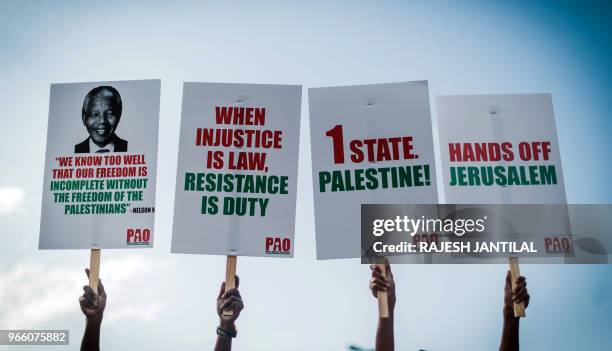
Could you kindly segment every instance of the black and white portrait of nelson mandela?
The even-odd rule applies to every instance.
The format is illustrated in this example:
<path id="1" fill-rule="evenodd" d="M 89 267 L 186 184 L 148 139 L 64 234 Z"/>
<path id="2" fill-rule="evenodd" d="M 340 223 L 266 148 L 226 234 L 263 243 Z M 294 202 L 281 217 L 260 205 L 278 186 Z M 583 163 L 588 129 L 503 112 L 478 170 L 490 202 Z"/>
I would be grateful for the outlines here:
<path id="1" fill-rule="evenodd" d="M 82 108 L 82 121 L 89 135 L 83 142 L 75 145 L 74 150 L 75 153 L 98 153 L 121 152 L 127 152 L 128 146 L 128 142 L 120 138 L 115 132 L 120 121 L 123 107 L 121 97 L 118 91 L 113 86 L 100 86 L 93 89 L 85 96 Z"/>

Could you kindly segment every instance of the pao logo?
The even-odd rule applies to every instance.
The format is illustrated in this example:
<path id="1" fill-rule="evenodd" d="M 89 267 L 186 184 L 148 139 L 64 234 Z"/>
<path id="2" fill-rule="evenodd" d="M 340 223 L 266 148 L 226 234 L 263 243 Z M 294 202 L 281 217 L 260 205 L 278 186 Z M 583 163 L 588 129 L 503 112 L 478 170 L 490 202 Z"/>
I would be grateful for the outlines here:
<path id="1" fill-rule="evenodd" d="M 151 236 L 150 233 L 150 229 L 146 228 L 142 229 L 136 229 L 128 228 L 126 236 L 127 234 L 126 242 L 128 246 L 149 245 Z"/>
<path id="2" fill-rule="evenodd" d="M 286 255 L 290 255 L 291 251 L 291 238 L 271 237 L 266 237 L 265 242 L 265 254 Z"/>

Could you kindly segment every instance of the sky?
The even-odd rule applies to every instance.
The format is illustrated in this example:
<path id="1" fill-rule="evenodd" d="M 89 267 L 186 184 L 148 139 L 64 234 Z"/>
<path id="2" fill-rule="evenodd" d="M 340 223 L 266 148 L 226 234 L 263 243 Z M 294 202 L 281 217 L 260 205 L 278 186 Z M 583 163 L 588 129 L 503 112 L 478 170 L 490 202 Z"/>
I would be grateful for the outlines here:
<path id="1" fill-rule="evenodd" d="M 233 350 L 345 350 L 352 344 L 373 348 L 378 308 L 368 289 L 369 269 L 357 259 L 316 261 L 307 96 L 308 87 L 428 80 L 433 122 L 436 127 L 435 95 L 460 94 L 552 93 L 568 203 L 611 203 L 612 196 L 610 152 L 612 148 L 609 96 L 612 92 L 612 43 L 611 6 L 605 2 L 549 1 L 251 1 L 93 2 L 9 1 L 0 1 L 0 218 L 0 329 L 70 329 L 72 346 L 53 349 L 77 350 L 85 323 L 77 302 L 87 281 L 82 269 L 89 263 L 88 251 L 38 251 L 38 238 L 50 83 L 144 79 L 162 79 L 155 235 L 155 249 L 102 251 L 101 276 L 109 296 L 100 345 L 106 350 L 211 350 L 218 321 L 214 303 L 226 268 L 224 256 L 170 255 L 170 249 L 182 87 L 184 81 L 293 84 L 304 85 L 301 129 L 294 259 L 239 258 L 237 268 L 245 308 L 237 322 L 239 333 Z M 397 287 L 396 350 L 492 350 L 499 345 L 501 318 L 505 265 L 398 265 L 393 267 Z M 521 327 L 521 345 L 526 350 L 604 350 L 612 347 L 612 266 L 522 265 L 532 299 Z"/>

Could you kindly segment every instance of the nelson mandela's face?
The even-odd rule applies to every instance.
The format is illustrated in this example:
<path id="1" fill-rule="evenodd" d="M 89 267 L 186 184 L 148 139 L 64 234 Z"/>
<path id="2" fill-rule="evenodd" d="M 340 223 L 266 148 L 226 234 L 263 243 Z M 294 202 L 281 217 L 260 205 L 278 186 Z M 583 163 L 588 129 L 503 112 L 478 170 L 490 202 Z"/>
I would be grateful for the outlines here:
<path id="1" fill-rule="evenodd" d="M 104 146 L 110 142 L 110 139 L 119 123 L 120 117 L 113 111 L 110 97 L 102 97 L 99 96 L 92 98 L 86 108 L 84 115 L 82 116 L 84 125 L 87 129 L 92 140 L 97 144 L 101 146 Z"/>

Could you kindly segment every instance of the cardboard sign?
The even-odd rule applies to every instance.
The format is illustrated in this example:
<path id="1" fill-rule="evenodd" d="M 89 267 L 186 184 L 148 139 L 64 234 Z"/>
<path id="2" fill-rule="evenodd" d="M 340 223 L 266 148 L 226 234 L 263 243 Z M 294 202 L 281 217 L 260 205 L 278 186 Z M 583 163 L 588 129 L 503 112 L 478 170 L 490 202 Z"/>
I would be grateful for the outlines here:
<path id="1" fill-rule="evenodd" d="M 438 203 L 428 88 L 427 81 L 401 83 L 309 89 L 310 125 L 317 253 L 318 259 L 348 258 L 361 257 L 360 238 L 360 219 L 361 204 Z"/>
<path id="2" fill-rule="evenodd" d="M 51 85 L 50 102 L 39 245 L 40 249 L 138 248 L 153 247 L 158 126 L 160 93 L 160 80 L 155 80 L 55 84 Z"/>
<path id="3" fill-rule="evenodd" d="M 453 204 L 566 204 L 566 197 L 551 96 L 547 94 L 443 96 L 437 97 L 437 107 L 442 170 L 446 203 Z M 569 249 L 565 252 L 549 252 L 547 242 L 553 240 L 570 240 L 570 236 L 560 235 L 550 237 L 534 235 L 541 232 L 532 226 L 523 228 L 518 236 L 532 241 L 541 258 L 521 258 L 522 263 L 550 263 L 556 260 L 563 261 L 562 255 L 570 255 L 574 252 Z M 557 233 L 570 233 L 570 225 L 567 219 L 558 225 L 562 227 Z"/>
<path id="4" fill-rule="evenodd" d="M 473 203 L 512 204 L 564 204 L 566 200 L 562 169 L 553 111 L 552 100 L 550 94 L 525 94 L 514 95 L 441 96 L 437 98 L 437 107 L 442 170 L 446 203 L 467 204 Z"/>
<path id="5" fill-rule="evenodd" d="M 238 256 L 293 257 L 301 98 L 301 86 L 200 83 L 184 83 L 172 246 L 172 253 L 212 254 Z"/>

